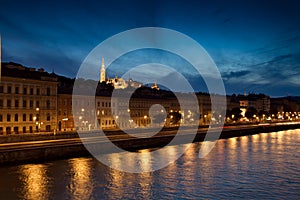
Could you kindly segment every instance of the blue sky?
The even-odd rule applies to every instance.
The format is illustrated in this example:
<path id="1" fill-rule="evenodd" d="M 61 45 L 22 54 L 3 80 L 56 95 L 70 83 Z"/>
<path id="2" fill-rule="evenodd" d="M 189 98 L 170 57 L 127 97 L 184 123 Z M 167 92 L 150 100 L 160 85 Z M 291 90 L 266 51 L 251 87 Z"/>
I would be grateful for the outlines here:
<path id="1" fill-rule="evenodd" d="M 2 60 L 20 63 L 26 66 L 37 67 L 42 67 L 49 71 L 53 70 L 57 73 L 71 77 L 75 77 L 80 65 L 91 50 L 104 40 L 113 35 L 126 30 L 134 28 L 152 26 L 169 28 L 183 33 L 194 39 L 204 47 L 216 63 L 223 78 L 227 94 L 248 92 L 265 93 L 273 96 L 300 95 L 300 2 L 295 0 L 268 1 L 264 0 L 258 1 L 154 1 L 147 0 L 143 1 L 118 1 L 114 0 L 106 1 L 44 1 L 14 1 L 2 0 L 0 8 L 0 31 L 2 39 Z M 194 88 L 201 90 L 202 81 L 196 77 L 191 76 L 192 72 L 188 68 L 181 71 L 189 78 Z M 124 67 L 110 73 L 124 73 Z M 102 56 L 99 55 L 99 63 Z"/>

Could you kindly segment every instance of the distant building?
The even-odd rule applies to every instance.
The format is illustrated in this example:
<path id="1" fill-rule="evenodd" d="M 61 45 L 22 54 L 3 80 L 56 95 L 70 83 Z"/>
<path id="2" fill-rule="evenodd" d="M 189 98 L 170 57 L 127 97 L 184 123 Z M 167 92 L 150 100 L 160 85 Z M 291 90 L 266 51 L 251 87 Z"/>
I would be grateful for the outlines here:
<path id="1" fill-rule="evenodd" d="M 82 94 L 72 95 L 73 87 L 75 79 L 59 76 L 54 73 L 48 73 L 41 69 L 30 68 L 14 63 L 2 63 L 2 77 L 0 84 L 0 135 L 59 131 L 60 132 L 66 132 L 80 130 L 88 130 L 145 127 L 160 125 L 173 126 L 175 122 L 172 117 L 176 116 L 178 123 L 185 125 L 199 125 L 220 122 L 226 118 L 223 113 L 218 113 L 218 109 L 224 108 L 223 96 L 204 93 L 197 93 L 196 96 L 199 105 L 195 105 L 193 98 L 186 93 L 174 93 L 170 91 L 160 90 L 156 82 L 151 87 L 146 87 L 130 78 L 128 81 L 118 77 L 112 78 L 106 78 L 106 72 L 103 58 L 101 67 L 99 80 L 81 80 Z M 263 94 L 250 94 L 248 95 L 238 95 L 226 96 L 227 102 L 227 110 L 231 110 L 235 108 L 241 108 L 243 116 L 248 108 L 252 107 L 258 111 L 271 112 L 272 116 L 280 116 L 287 119 L 300 118 L 300 101 L 298 97 L 271 98 Z M 125 90 L 130 87 L 136 88 L 130 99 L 129 107 L 124 101 L 123 92 L 130 92 L 133 90 Z M 156 120 L 149 111 L 152 106 L 157 104 L 162 105 L 163 109 L 155 110 Z M 94 96 L 85 96 L 91 92 L 87 90 L 93 85 L 99 83 Z M 116 91 L 117 98 L 112 101 L 111 96 L 114 89 L 125 89 Z M 212 111 L 212 99 L 214 102 L 215 111 Z M 180 104 L 177 98 L 180 98 L 183 104 Z M 166 115 L 166 119 L 161 118 Z"/>
<path id="2" fill-rule="evenodd" d="M 108 78 L 106 81 L 106 83 L 111 84 L 114 86 L 114 89 L 124 89 L 128 87 L 128 82 L 126 81 L 122 78 L 119 78 L 116 74 L 115 78 Z"/>
<path id="3" fill-rule="evenodd" d="M 72 94 L 58 94 L 57 97 L 57 110 L 57 131 L 74 131 L 76 130 L 73 117 L 72 108 Z"/>
<path id="4" fill-rule="evenodd" d="M 134 88 L 138 88 L 142 86 L 143 84 L 139 82 L 135 81 L 134 82 L 131 78 L 127 81 L 122 78 L 119 78 L 117 74 L 115 77 L 116 78 L 106 78 L 106 71 L 105 67 L 104 58 L 102 58 L 102 62 L 100 72 L 100 80 L 99 78 L 100 83 L 105 82 L 107 84 L 112 84 L 114 87 L 114 89 L 124 89 L 128 87 L 129 86 Z"/>
<path id="5" fill-rule="evenodd" d="M 282 97 L 278 98 L 271 98 L 271 109 L 272 113 L 285 112 L 300 112 L 300 99 L 291 97 Z"/>
<path id="6" fill-rule="evenodd" d="M 251 107 L 257 110 L 257 112 L 263 111 L 266 112 L 270 112 L 270 97 L 266 95 L 262 94 L 250 94 L 246 95 L 238 95 L 237 97 L 239 100 L 240 104 L 240 108 L 243 112 L 244 109 L 246 113 L 247 108 L 249 108 Z"/>
<path id="7" fill-rule="evenodd" d="M 153 83 L 151 87 L 153 89 L 159 90 L 160 89 L 156 83 Z"/>

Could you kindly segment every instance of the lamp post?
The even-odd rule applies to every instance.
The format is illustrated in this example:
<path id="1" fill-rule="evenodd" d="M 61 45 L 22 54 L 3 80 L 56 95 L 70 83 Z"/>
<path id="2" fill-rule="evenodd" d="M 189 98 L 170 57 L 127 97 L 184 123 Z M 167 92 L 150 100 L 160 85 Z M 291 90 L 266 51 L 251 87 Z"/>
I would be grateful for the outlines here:
<path id="1" fill-rule="evenodd" d="M 38 107 L 34 110 L 36 110 L 37 114 L 35 118 L 37 127 L 37 132 L 39 133 L 40 132 L 41 124 L 43 124 L 40 119 L 41 118 L 40 113 L 40 108 Z"/>
<path id="2" fill-rule="evenodd" d="M 129 128 L 133 128 L 132 127 L 133 120 L 131 119 L 129 119 Z"/>
<path id="3" fill-rule="evenodd" d="M 82 121 L 82 122 L 84 125 L 84 130 L 87 129 L 86 126 L 88 122 L 89 121 Z"/>
<path id="4" fill-rule="evenodd" d="M 144 115 L 144 126 L 145 128 L 147 124 L 147 120 L 148 116 L 146 115 Z"/>

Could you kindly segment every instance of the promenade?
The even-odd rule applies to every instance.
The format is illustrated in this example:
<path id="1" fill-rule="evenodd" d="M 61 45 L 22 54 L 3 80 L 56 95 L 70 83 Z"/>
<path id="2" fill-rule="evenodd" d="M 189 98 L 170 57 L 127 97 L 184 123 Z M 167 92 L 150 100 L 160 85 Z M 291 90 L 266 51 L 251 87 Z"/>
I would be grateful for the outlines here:
<path id="1" fill-rule="evenodd" d="M 34 138 L 28 137 L 26 142 L 25 136 L 19 136 L 22 141 L 1 143 L 0 146 L 0 164 L 14 164 L 22 162 L 30 163 L 31 162 L 41 162 L 49 160 L 85 156 L 89 156 L 90 154 L 85 148 L 82 142 L 86 145 L 91 145 L 95 148 L 101 148 L 101 152 L 112 153 L 107 141 L 112 142 L 120 148 L 130 151 L 137 151 L 143 149 L 164 147 L 173 139 L 177 132 L 176 126 L 175 128 L 163 130 L 151 138 L 134 137 L 148 134 L 150 130 L 145 129 L 143 132 L 137 132 L 130 136 L 120 131 L 116 130 L 107 132 L 107 137 L 103 136 L 98 136 L 96 131 L 86 133 L 86 137 L 79 138 L 77 134 L 56 134 L 58 135 L 49 134 L 47 139 L 43 136 L 36 136 L 40 140 L 34 141 L 29 140 Z M 222 139 L 247 135 L 292 129 L 296 129 L 300 128 L 300 122 L 287 122 L 282 123 L 243 125 L 235 125 L 210 128 L 213 131 L 209 134 L 219 134 L 219 132 L 222 128 L 222 132 L 219 138 Z M 199 128 L 197 133 L 193 142 L 199 142 L 203 141 L 209 128 L 205 127 L 203 128 Z M 191 134 L 191 128 L 187 127 L 184 127 L 181 137 L 183 138 Z"/>

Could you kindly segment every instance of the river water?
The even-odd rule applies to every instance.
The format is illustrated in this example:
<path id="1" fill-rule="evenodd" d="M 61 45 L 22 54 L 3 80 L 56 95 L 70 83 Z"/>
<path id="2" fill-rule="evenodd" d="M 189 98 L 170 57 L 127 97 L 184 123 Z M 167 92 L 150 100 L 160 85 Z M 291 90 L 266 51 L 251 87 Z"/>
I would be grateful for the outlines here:
<path id="1" fill-rule="evenodd" d="M 163 169 L 149 173 L 135 174 L 118 171 L 105 166 L 93 158 L 87 157 L 54 161 L 38 164 L 27 164 L 15 166 L 8 166 L 0 167 L 0 199 L 30 199 L 34 200 L 43 199 L 167 199 L 235 199 L 243 198 L 250 199 L 300 199 L 300 129 L 268 133 L 262 133 L 255 135 L 219 140 L 213 150 L 205 158 L 199 159 L 199 151 L 201 143 L 192 144 L 182 157 Z"/>

